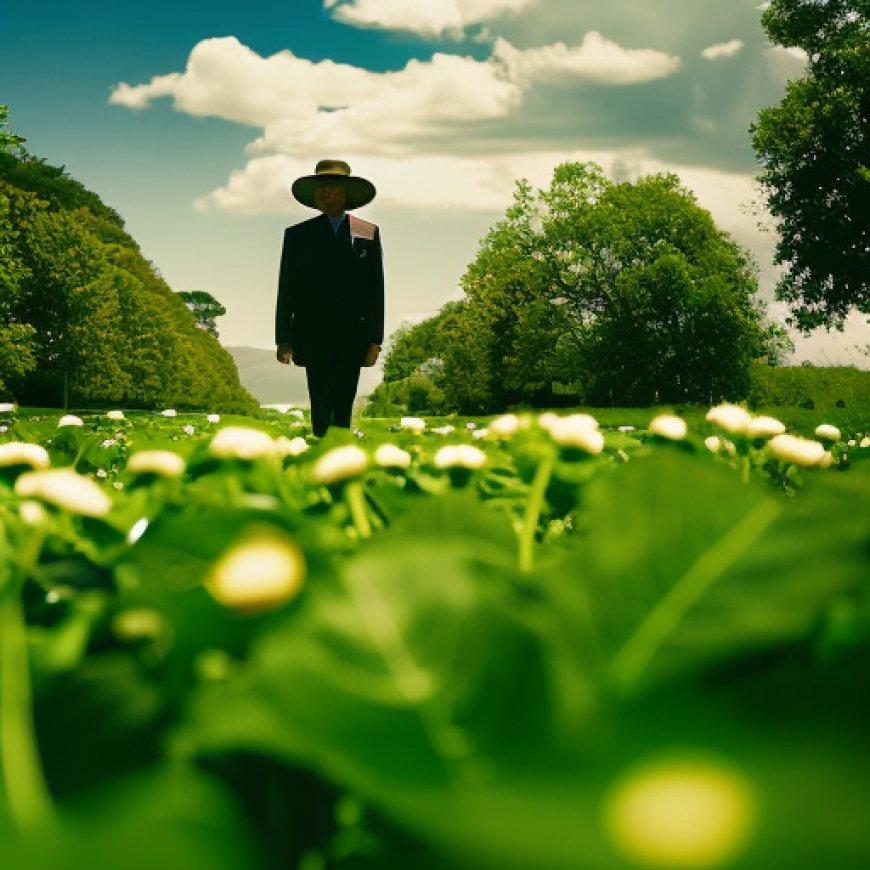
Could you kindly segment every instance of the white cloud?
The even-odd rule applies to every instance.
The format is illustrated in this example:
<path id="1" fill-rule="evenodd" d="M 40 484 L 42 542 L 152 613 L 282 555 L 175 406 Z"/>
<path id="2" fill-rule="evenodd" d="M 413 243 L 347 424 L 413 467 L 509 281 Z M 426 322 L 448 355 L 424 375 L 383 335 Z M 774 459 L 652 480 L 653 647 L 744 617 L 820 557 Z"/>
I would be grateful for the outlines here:
<path id="1" fill-rule="evenodd" d="M 504 150 L 511 147 L 486 134 L 487 122 L 510 121 L 522 125 L 521 106 L 538 84 L 624 86 L 666 76 L 679 67 L 679 59 L 653 50 L 625 49 L 591 31 L 579 46 L 554 45 L 520 50 L 499 38 L 489 58 L 482 60 L 456 54 L 435 53 L 428 61 L 411 60 L 400 70 L 379 72 L 330 61 L 312 62 L 285 51 L 263 58 L 233 37 L 206 39 L 194 46 L 184 72 L 158 76 L 140 85 L 119 84 L 112 92 L 110 102 L 141 110 L 159 98 L 170 97 L 177 110 L 196 116 L 213 116 L 263 129 L 246 149 L 252 159 L 284 154 L 306 162 L 321 155 L 326 141 L 333 152 L 394 157 L 460 157 L 481 148 Z M 258 164 L 251 172 L 261 173 L 265 164 Z"/>
<path id="2" fill-rule="evenodd" d="M 708 60 L 713 60 L 731 57 L 737 54 L 743 48 L 744 44 L 742 40 L 738 39 L 733 39 L 729 41 L 709 46 L 701 52 L 701 57 Z"/>
<path id="3" fill-rule="evenodd" d="M 344 0 L 324 0 L 324 8 L 331 11 L 335 19 L 344 23 L 359 27 L 410 32 L 428 38 L 435 38 L 442 36 L 461 37 L 466 27 L 495 19 L 505 14 L 515 13 L 535 4 L 539 0 Z"/>
<path id="4" fill-rule="evenodd" d="M 652 49 L 625 49 L 594 31 L 589 31 L 579 46 L 570 47 L 561 42 L 537 48 L 517 49 L 503 39 L 497 39 L 492 56 L 505 65 L 513 79 L 528 84 L 533 81 L 550 82 L 587 82 L 608 85 L 630 85 L 662 78 L 674 73 L 680 67 L 680 59 Z"/>

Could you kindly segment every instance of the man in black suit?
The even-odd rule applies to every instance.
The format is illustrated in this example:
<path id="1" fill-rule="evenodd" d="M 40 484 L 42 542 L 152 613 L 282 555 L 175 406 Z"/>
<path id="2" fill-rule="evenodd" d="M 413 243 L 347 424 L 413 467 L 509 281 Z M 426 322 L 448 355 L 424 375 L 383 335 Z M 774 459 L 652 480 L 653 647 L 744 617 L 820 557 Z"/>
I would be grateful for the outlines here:
<path id="1" fill-rule="evenodd" d="M 294 363 L 305 368 L 311 405 L 313 435 L 322 437 L 330 426 L 349 428 L 361 367 L 374 365 L 380 352 L 384 325 L 384 281 L 379 227 L 346 212 L 368 204 L 375 197 L 375 187 L 366 179 L 351 175 L 349 164 L 336 160 L 320 160 L 314 174 L 297 179 L 291 187 L 294 196 L 300 203 L 319 210 L 321 215 L 285 229 L 280 268 L 276 314 L 277 359 L 284 364 Z"/>

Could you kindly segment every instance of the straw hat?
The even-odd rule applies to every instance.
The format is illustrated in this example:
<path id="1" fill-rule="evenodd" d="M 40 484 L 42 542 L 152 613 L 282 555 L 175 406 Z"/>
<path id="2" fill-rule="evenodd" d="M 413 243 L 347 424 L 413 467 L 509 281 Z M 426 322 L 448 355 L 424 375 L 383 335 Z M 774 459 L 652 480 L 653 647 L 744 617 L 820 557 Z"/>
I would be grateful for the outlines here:
<path id="1" fill-rule="evenodd" d="M 344 188 L 346 196 L 346 209 L 360 208 L 373 200 L 376 194 L 376 190 L 373 184 L 365 178 L 351 175 L 350 166 L 342 160 L 325 159 L 316 163 L 315 174 L 298 178 L 292 185 L 291 190 L 295 198 L 302 204 L 312 208 L 317 208 L 314 201 L 314 194 L 318 187 L 327 182 L 340 185 Z"/>

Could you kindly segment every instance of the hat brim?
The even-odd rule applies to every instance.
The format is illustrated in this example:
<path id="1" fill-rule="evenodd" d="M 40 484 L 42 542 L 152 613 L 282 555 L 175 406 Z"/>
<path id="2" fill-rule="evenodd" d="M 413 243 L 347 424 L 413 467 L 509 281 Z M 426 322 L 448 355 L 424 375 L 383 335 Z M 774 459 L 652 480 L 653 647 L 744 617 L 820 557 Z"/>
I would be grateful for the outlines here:
<path id="1" fill-rule="evenodd" d="M 314 195 L 317 189 L 326 183 L 338 184 L 344 188 L 346 197 L 345 209 L 354 209 L 362 207 L 369 203 L 375 198 L 376 190 L 373 184 L 366 179 L 358 176 L 336 175 L 322 173 L 317 175 L 304 176 L 294 181 L 291 187 L 292 194 L 300 203 L 311 208 L 317 208 L 314 199 Z"/>

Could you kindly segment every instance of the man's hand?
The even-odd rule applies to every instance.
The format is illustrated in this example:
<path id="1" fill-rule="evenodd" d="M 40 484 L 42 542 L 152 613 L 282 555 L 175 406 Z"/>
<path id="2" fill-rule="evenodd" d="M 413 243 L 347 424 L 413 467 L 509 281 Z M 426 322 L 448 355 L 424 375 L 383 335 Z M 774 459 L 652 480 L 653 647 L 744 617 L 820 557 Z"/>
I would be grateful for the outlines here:
<path id="1" fill-rule="evenodd" d="M 283 364 L 289 364 L 293 362 L 292 347 L 288 344 L 278 344 L 276 355 L 278 361 Z"/>
<path id="2" fill-rule="evenodd" d="M 370 344 L 366 352 L 363 362 L 363 367 L 370 367 L 374 365 L 378 358 L 381 348 L 381 346 L 377 344 Z"/>

